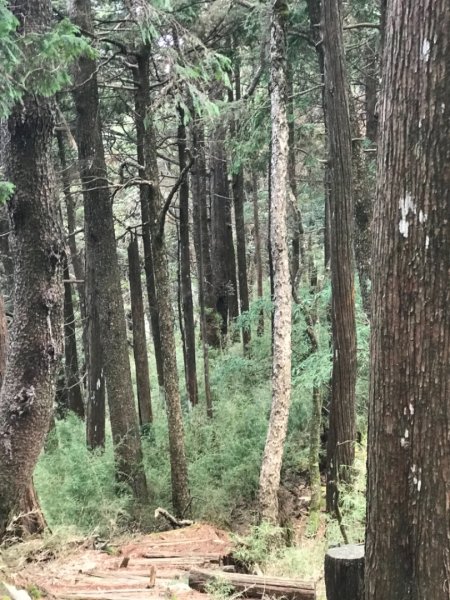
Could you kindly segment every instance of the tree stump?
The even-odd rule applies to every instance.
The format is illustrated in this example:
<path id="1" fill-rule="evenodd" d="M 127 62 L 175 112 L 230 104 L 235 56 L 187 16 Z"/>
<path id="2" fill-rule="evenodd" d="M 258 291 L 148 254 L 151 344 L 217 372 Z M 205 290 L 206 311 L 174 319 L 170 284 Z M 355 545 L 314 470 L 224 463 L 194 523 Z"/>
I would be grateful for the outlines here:
<path id="1" fill-rule="evenodd" d="M 330 549 L 325 556 L 325 574 L 326 594 L 327 600 L 364 600 L 364 545 L 346 545 Z"/>

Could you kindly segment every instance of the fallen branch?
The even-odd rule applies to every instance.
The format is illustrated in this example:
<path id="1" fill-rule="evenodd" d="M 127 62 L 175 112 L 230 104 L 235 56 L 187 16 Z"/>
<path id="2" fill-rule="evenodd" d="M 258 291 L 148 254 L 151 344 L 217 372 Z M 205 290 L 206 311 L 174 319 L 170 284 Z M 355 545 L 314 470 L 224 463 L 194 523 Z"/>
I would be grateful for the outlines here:
<path id="1" fill-rule="evenodd" d="M 236 591 L 247 597 L 257 598 L 268 597 L 282 597 L 291 600 L 316 600 L 316 594 L 314 582 L 310 582 L 291 579 L 260 576 L 232 573 L 220 571 L 209 571 L 201 569 L 192 569 L 189 574 L 189 586 L 194 589 L 203 592 L 207 591 L 208 585 L 212 582 L 217 580 L 228 585 Z"/>
<path id="2" fill-rule="evenodd" d="M 188 519 L 178 519 L 172 515 L 166 510 L 162 508 L 157 508 L 155 511 L 155 518 L 163 517 L 173 526 L 177 528 L 187 527 L 193 524 L 193 521 Z"/>

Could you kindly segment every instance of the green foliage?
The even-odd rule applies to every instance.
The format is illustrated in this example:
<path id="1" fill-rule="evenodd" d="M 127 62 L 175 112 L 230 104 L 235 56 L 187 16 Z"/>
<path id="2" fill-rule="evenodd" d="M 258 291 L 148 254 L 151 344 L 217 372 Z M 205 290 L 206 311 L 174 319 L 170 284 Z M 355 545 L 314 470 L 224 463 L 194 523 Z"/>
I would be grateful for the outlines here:
<path id="1" fill-rule="evenodd" d="M 119 494 L 115 483 L 113 450 L 109 438 L 104 452 L 91 452 L 86 449 L 84 424 L 74 415 L 69 415 L 64 421 L 57 421 L 55 430 L 49 434 L 56 437 L 55 450 L 43 452 L 35 472 L 35 482 L 41 503 L 50 527 L 72 524 L 85 533 L 97 530 L 101 533 L 112 533 L 127 524 L 131 497 L 123 489 Z"/>
<path id="2" fill-rule="evenodd" d="M 225 580 L 218 575 L 216 578 L 207 583 L 205 592 L 216 600 L 224 600 L 228 598 L 232 595 L 233 591 L 233 587 Z"/>
<path id="3" fill-rule="evenodd" d="M 237 548 L 233 551 L 233 555 L 250 569 L 255 565 L 264 570 L 269 562 L 281 554 L 284 548 L 284 530 L 267 522 L 251 527 L 248 535 L 244 537 L 239 536 L 235 536 L 234 541 Z"/>
<path id="4" fill-rule="evenodd" d="M 78 28 L 65 19 L 60 22 L 47 33 L 39 33 L 31 32 L 21 36 L 17 32 L 19 22 L 8 9 L 6 0 L 0 0 L 0 119 L 8 116 L 12 106 L 22 98 L 25 93 L 52 96 L 70 83 L 69 66 L 82 55 L 94 57 L 94 52 L 88 41 L 81 35 Z"/>
<path id="5" fill-rule="evenodd" d="M 15 187 L 13 183 L 5 181 L 0 181 L 0 205 L 2 205 L 6 203 L 10 198 L 13 194 L 15 190 Z"/>

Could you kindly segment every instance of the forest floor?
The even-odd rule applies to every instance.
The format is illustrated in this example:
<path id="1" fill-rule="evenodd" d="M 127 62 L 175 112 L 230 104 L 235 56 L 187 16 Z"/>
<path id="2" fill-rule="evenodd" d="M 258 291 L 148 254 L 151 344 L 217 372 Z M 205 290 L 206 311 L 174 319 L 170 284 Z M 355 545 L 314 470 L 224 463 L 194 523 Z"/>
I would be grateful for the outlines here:
<path id="1" fill-rule="evenodd" d="M 229 533 L 208 523 L 197 523 L 189 527 L 145 535 L 137 535 L 132 538 L 108 542 L 92 538 L 82 541 L 78 539 L 59 548 L 35 539 L 17 546 L 17 554 L 13 551 L 8 553 L 7 581 L 19 588 L 27 590 L 32 600 L 37 600 L 44 597 L 57 600 L 209 600 L 218 594 L 205 595 L 188 587 L 188 575 L 191 568 L 220 569 L 224 557 L 230 554 L 233 548 L 233 543 Z M 319 599 L 321 582 L 319 577 L 318 585 Z"/>

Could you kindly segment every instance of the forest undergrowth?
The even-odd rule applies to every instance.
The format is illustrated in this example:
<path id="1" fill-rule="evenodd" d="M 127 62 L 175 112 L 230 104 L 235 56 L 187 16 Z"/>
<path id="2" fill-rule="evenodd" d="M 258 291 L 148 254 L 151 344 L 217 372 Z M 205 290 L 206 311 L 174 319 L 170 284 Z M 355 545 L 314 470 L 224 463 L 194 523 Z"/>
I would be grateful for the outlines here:
<path id="1" fill-rule="evenodd" d="M 310 570 L 313 562 L 321 570 L 324 551 L 328 545 L 342 543 L 342 526 L 351 541 L 362 542 L 364 531 L 365 499 L 365 431 L 368 366 L 368 327 L 367 320 L 358 301 L 358 341 L 359 373 L 357 389 L 358 422 L 363 438 L 356 451 L 355 478 L 352 486 L 340 487 L 342 525 L 330 519 L 323 512 L 309 516 L 306 508 L 301 515 L 292 513 L 292 504 L 282 508 L 285 527 L 279 544 L 272 543 L 278 532 L 268 525 L 256 525 L 256 514 L 259 473 L 270 409 L 270 301 L 253 302 L 248 314 L 240 318 L 253 327 L 259 318 L 261 304 L 265 310 L 266 329 L 262 336 L 253 336 L 249 352 L 243 357 L 241 344 L 229 342 L 226 349 L 211 351 L 211 382 L 214 404 L 214 419 L 208 419 L 203 403 L 190 409 L 187 397 L 182 398 L 192 504 L 191 508 L 194 519 L 208 521 L 244 535 L 238 544 L 245 560 L 268 572 L 289 576 Z M 137 518 L 140 527 L 150 531 L 160 525 L 154 521 L 154 509 L 159 506 L 170 508 L 171 498 L 167 421 L 154 376 L 153 397 L 154 422 L 142 432 L 145 469 L 151 494 L 150 505 L 139 515 L 131 514 L 132 499 L 127 489 L 115 485 L 112 443 L 109 433 L 104 451 L 92 452 L 86 449 L 84 423 L 73 414 L 58 422 L 49 436 L 35 472 L 35 482 L 42 507 L 51 530 L 61 535 L 61 531 L 88 535 L 93 533 L 111 537 L 132 531 Z M 331 366 L 328 326 L 326 316 L 330 289 L 326 287 L 313 298 L 301 289 L 301 295 L 308 300 L 302 305 L 295 305 L 293 311 L 293 394 L 283 466 L 282 482 L 295 496 L 299 481 L 304 485 L 300 493 L 304 494 L 308 484 L 308 458 L 312 387 L 319 385 L 326 396 Z M 304 314 L 312 301 L 316 304 L 320 317 L 316 329 L 320 351 L 310 354 Z"/>

